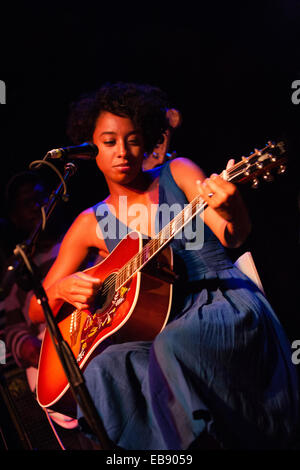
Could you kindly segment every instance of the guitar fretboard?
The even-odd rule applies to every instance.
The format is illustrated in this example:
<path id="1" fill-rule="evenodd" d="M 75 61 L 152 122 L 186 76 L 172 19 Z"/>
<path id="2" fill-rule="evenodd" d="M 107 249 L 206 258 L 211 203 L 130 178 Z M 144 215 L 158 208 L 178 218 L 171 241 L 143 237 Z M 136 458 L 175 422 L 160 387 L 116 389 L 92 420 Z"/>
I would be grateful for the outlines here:
<path id="1" fill-rule="evenodd" d="M 135 255 L 121 268 L 116 277 L 115 289 L 117 290 L 123 286 L 135 273 L 141 269 L 164 247 L 172 240 L 179 231 L 183 229 L 186 224 L 207 207 L 207 203 L 198 195 L 192 201 L 167 224 L 162 229 L 157 235 L 153 238 Z M 255 149 L 255 151 L 247 157 L 243 157 L 240 161 L 228 169 L 223 171 L 219 176 L 230 182 L 242 182 L 249 179 L 262 169 L 265 164 L 271 161 L 268 166 L 278 166 L 278 156 L 274 156 L 274 150 L 279 150 L 279 156 L 285 152 L 283 141 L 275 145 L 270 141 L 264 148 L 260 150 Z"/>

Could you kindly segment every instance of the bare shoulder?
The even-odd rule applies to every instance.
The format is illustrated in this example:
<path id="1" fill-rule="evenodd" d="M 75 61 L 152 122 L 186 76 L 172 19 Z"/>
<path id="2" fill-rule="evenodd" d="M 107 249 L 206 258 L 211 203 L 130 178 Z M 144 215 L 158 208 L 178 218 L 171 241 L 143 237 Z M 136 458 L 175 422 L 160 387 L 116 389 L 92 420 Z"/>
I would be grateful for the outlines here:
<path id="1" fill-rule="evenodd" d="M 74 222 L 79 223 L 77 224 L 87 225 L 87 226 L 91 224 L 96 220 L 95 218 L 94 211 L 92 207 L 86 209 L 80 213 L 77 217 Z"/>
<path id="2" fill-rule="evenodd" d="M 90 234 L 90 231 L 96 223 L 96 220 L 92 208 L 88 208 L 80 213 L 75 219 L 71 226 L 69 230 L 70 231 L 71 231 L 73 236 L 76 232 L 76 234 L 84 236 L 87 243 L 89 238 L 86 237 Z"/>
<path id="3" fill-rule="evenodd" d="M 104 259 L 109 253 L 106 244 L 102 236 L 100 228 L 99 228 L 95 213 L 92 207 L 83 211 L 79 216 L 81 220 L 81 228 L 86 238 L 87 243 L 89 248 L 97 248 L 100 256 Z"/>
<path id="4" fill-rule="evenodd" d="M 78 240 L 86 249 L 93 248 L 97 248 L 101 251 L 106 250 L 106 247 L 103 239 L 98 236 L 97 221 L 94 211 L 92 207 L 90 207 L 79 214 L 74 221 L 70 228 L 68 232 L 68 237 L 70 237 L 74 240 Z"/>
<path id="5" fill-rule="evenodd" d="M 180 157 L 175 159 L 170 162 L 170 169 L 173 177 L 178 186 L 182 189 L 186 189 L 188 185 L 192 183 L 193 179 L 195 182 L 197 179 L 204 180 L 206 176 L 204 172 L 195 162 L 188 158 Z"/>

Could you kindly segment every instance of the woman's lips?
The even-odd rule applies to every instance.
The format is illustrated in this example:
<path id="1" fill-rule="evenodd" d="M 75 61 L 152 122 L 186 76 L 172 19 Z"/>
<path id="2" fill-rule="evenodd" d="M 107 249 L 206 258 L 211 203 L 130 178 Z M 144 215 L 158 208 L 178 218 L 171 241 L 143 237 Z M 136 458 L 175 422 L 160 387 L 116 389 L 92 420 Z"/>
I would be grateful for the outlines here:
<path id="1" fill-rule="evenodd" d="M 124 163 L 124 164 L 117 165 L 113 168 L 115 168 L 120 171 L 123 172 L 128 172 L 131 168 L 132 167 L 128 164 Z"/>

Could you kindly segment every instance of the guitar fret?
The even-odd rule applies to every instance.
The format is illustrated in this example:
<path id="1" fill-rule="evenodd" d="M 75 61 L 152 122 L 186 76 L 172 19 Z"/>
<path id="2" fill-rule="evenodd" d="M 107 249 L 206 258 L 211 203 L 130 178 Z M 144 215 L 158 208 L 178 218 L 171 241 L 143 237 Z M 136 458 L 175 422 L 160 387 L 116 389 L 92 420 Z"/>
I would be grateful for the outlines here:
<path id="1" fill-rule="evenodd" d="M 176 225 L 175 221 L 171 223 L 171 229 L 170 234 L 173 235 L 175 233 Z"/>
<path id="2" fill-rule="evenodd" d="M 155 252 L 154 247 L 154 245 L 152 243 L 149 243 L 149 253 L 151 257 Z"/>
<path id="3" fill-rule="evenodd" d="M 143 255 L 142 256 L 142 260 L 143 264 L 147 262 L 150 258 L 149 247 L 147 243 L 142 251 Z"/>
<path id="4" fill-rule="evenodd" d="M 138 258 L 134 257 L 133 262 L 133 271 L 136 271 L 137 269 L 137 259 Z"/>
<path id="5" fill-rule="evenodd" d="M 128 263 L 126 266 L 126 277 L 129 278 L 131 273 L 130 272 L 130 266 Z"/>

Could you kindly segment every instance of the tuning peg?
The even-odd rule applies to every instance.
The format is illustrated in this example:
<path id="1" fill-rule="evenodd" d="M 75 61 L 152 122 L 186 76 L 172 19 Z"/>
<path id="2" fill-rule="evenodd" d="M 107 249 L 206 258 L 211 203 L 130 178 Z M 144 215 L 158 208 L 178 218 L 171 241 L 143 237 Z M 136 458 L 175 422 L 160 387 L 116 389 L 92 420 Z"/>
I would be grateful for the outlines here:
<path id="1" fill-rule="evenodd" d="M 286 165 L 281 164 L 278 169 L 278 171 L 277 169 L 278 174 L 283 174 L 286 170 Z"/>
<path id="2" fill-rule="evenodd" d="M 270 162 L 276 162 L 277 160 L 277 156 L 272 154 L 273 153 L 265 153 L 265 157 L 266 157 L 270 160 L 272 161 Z"/>
<path id="3" fill-rule="evenodd" d="M 268 171 L 263 175 L 263 179 L 268 182 L 272 182 L 274 178 L 273 177 L 269 171 Z"/>
<path id="4" fill-rule="evenodd" d="M 244 174 L 245 176 L 249 176 L 250 175 L 250 171 L 249 170 L 251 166 L 248 162 L 249 161 L 247 157 L 243 156 L 242 156 L 241 160 L 245 165 Z"/>
<path id="5" fill-rule="evenodd" d="M 252 183 L 251 187 L 254 189 L 256 189 L 259 185 L 259 180 L 256 178 L 255 177 L 252 181 Z"/>

